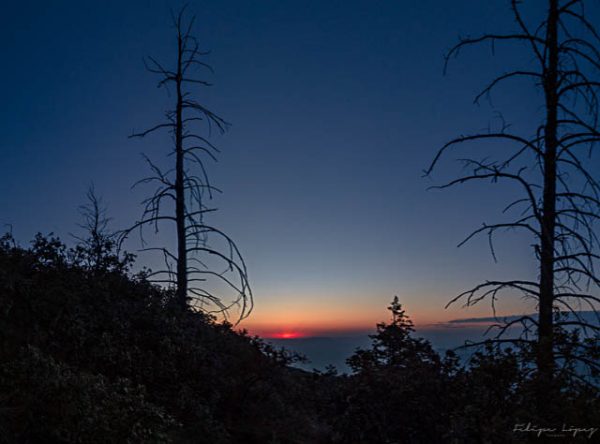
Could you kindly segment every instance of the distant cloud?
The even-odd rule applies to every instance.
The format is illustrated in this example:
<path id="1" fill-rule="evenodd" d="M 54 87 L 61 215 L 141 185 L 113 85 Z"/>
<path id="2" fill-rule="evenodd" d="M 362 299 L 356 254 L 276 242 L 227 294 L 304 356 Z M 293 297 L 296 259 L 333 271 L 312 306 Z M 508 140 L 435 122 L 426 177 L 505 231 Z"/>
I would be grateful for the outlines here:
<path id="1" fill-rule="evenodd" d="M 461 318 L 448 321 L 444 324 L 463 324 L 484 323 L 509 322 L 517 319 L 522 316 L 528 316 L 534 318 L 538 315 L 536 314 L 528 314 L 524 315 L 519 315 L 499 316 L 495 317 L 491 316 L 487 317 Z"/>
<path id="2" fill-rule="evenodd" d="M 530 314 L 502 316 L 492 317 L 494 316 L 486 317 L 460 318 L 448 321 L 444 323 L 440 323 L 439 326 L 450 327 L 460 326 L 460 324 L 487 324 L 501 322 L 509 322 L 518 319 L 522 316 L 528 316 L 533 319 L 537 319 L 537 313 Z M 580 318 L 588 322 L 598 322 L 598 318 L 596 313 L 592 311 L 576 311 Z M 566 313 L 568 320 L 574 320 L 576 316 L 572 313 Z"/>

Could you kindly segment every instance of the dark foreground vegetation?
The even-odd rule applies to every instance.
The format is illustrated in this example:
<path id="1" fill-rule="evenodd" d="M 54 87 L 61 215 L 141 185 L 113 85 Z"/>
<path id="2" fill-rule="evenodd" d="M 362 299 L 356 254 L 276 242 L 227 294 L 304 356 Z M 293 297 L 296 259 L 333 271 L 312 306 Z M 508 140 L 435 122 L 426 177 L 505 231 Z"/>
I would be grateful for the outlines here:
<path id="1" fill-rule="evenodd" d="M 584 380 L 569 370 L 569 361 L 557 373 L 552 417 L 537 417 L 534 400 L 535 384 L 531 350 L 501 349 L 491 345 L 474 355 L 466 367 L 452 354 L 441 357 L 427 341 L 413 337 L 412 324 L 396 300 L 391 304 L 392 321 L 378 325 L 371 349 L 358 351 L 349 359 L 352 375 L 338 375 L 335 371 L 308 373 L 289 366 L 298 358 L 200 313 L 180 309 L 175 294 L 149 283 L 143 274 L 131 274 L 132 257 L 115 255 L 110 240 L 83 242 L 71 249 L 52 237 L 38 236 L 28 248 L 17 245 L 9 235 L 0 243 L 0 443 L 62 443 L 174 442 L 207 443 L 326 443 L 547 442 L 532 432 L 514 431 L 516 425 L 593 428 L 600 426 L 600 404 L 593 374 Z M 570 442 L 593 442 L 600 434 L 589 431 L 568 434 Z"/>

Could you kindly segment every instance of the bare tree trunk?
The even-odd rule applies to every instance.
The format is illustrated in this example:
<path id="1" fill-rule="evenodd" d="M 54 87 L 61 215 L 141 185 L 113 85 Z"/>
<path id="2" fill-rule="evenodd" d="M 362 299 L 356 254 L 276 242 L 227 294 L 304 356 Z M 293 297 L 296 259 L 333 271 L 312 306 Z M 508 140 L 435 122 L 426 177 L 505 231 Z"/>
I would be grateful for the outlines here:
<path id="1" fill-rule="evenodd" d="M 168 69 L 152 57 L 145 59 L 147 71 L 161 76 L 158 87 L 173 87 L 175 98 L 173 107 L 168 109 L 165 114 L 166 120 L 146 130 L 129 136 L 142 138 L 159 130 L 167 130 L 174 140 L 168 154 L 175 158 L 174 167 L 165 172 L 145 156 L 153 174 L 137 182 L 158 184 L 153 194 L 142 202 L 145 207 L 141 219 L 119 235 L 120 246 L 132 231 L 139 228 L 141 240 L 145 244 L 141 230 L 147 226 L 152 226 L 156 234 L 163 223 L 175 224 L 177 239 L 177 252 L 165 247 L 148 247 L 142 251 L 157 251 L 162 253 L 165 265 L 163 269 L 150 272 L 147 277 L 156 283 L 169 285 L 175 292 L 174 304 L 183 309 L 190 308 L 228 316 L 231 309 L 239 309 L 239 321 L 250 314 L 253 302 L 246 265 L 235 242 L 221 230 L 205 223 L 204 215 L 217 209 L 207 207 L 204 203 L 205 192 L 210 200 L 214 191 L 221 191 L 211 185 L 205 166 L 205 159 L 217 160 L 218 149 L 208 140 L 212 127 L 223 134 L 230 125 L 194 98 L 190 91 L 191 86 L 211 86 L 209 82 L 200 77 L 198 71 L 205 70 L 212 72 L 212 68 L 199 57 L 209 54 L 200 50 L 197 40 L 191 33 L 195 18 L 184 21 L 185 6 L 177 15 L 173 15 L 173 22 L 177 35 L 177 52 L 176 67 Z M 214 292 L 223 286 L 234 294 L 227 302 Z M 209 237 L 217 241 L 219 248 L 211 247 Z M 203 129 L 208 130 L 208 138 L 198 132 Z M 209 262 L 202 261 L 201 256 L 211 257 Z M 215 271 L 213 266 L 222 270 Z"/>
<path id="2" fill-rule="evenodd" d="M 540 279 L 538 344 L 537 355 L 537 364 L 540 380 L 543 384 L 550 383 L 552 379 L 554 362 L 553 351 L 553 311 L 554 289 L 555 243 L 556 211 L 557 149 L 558 68 L 558 46 L 557 42 L 558 8 L 558 0 L 549 0 L 549 6 L 546 43 L 548 50 L 548 65 L 543 79 L 546 105 L 546 119 L 544 131 L 545 150 L 543 157 L 544 172 L 543 191 L 543 206 L 541 226 Z"/>
<path id="3" fill-rule="evenodd" d="M 582 315 L 582 306 L 586 306 L 600 318 L 599 299 L 595 293 L 600 287 L 600 279 L 595 271 L 600 260 L 600 243 L 594 223 L 600 221 L 600 184 L 592 170 L 591 152 L 600 141 L 598 126 L 600 115 L 600 81 L 596 79 L 600 68 L 599 55 L 600 33 L 584 14 L 584 0 L 545 0 L 546 7 L 535 25 L 527 24 L 519 9 L 523 1 L 511 0 L 511 7 L 517 29 L 508 33 L 487 33 L 477 37 L 462 38 L 446 55 L 446 64 L 464 48 L 481 43 L 511 42 L 527 47 L 536 63 L 498 75 L 476 96 L 476 103 L 509 80 L 524 79 L 533 80 L 542 94 L 545 113 L 533 134 L 525 137 L 507 130 L 509 126 L 505 124 L 497 131 L 489 130 L 455 138 L 440 148 L 426 174 L 430 174 L 442 155 L 460 145 L 488 141 L 502 142 L 508 152 L 499 158 L 460 158 L 460 163 L 468 169 L 457 178 L 433 188 L 446 188 L 475 181 L 510 182 L 518 185 L 523 194 L 504 208 L 503 214 L 513 211 L 513 218 L 499 223 L 484 224 L 469 235 L 459 246 L 480 234 L 487 234 L 492 255 L 495 259 L 493 238 L 497 232 L 518 229 L 533 235 L 535 256 L 539 272 L 538 278 L 530 280 L 487 280 L 456 296 L 448 304 L 465 299 L 467 307 L 488 299 L 495 314 L 497 298 L 502 293 L 521 293 L 526 299 L 537 301 L 537 316 L 523 315 L 511 320 L 503 320 L 492 327 L 498 331 L 492 341 L 498 344 L 510 343 L 533 351 L 539 414 L 550 421 L 560 407 L 555 403 L 558 378 L 554 376 L 559 365 L 561 374 L 585 383 L 600 370 L 594 349 L 585 342 L 600 331 L 600 325 L 586 320 Z M 520 327 L 520 336 L 509 338 L 509 330 L 516 326 Z M 573 326 L 583 332 L 582 337 L 568 335 Z M 488 340 L 470 345 L 485 345 Z M 582 377 L 581 365 L 588 374 Z"/>
<path id="4" fill-rule="evenodd" d="M 179 31 L 178 40 L 178 58 L 177 63 L 176 86 L 177 96 L 175 130 L 176 156 L 176 177 L 175 181 L 177 248 L 177 302 L 184 310 L 187 306 L 187 294 L 188 290 L 187 267 L 186 229 L 185 212 L 185 188 L 184 165 L 183 136 L 183 106 L 182 85 L 183 43 L 181 34 Z"/>

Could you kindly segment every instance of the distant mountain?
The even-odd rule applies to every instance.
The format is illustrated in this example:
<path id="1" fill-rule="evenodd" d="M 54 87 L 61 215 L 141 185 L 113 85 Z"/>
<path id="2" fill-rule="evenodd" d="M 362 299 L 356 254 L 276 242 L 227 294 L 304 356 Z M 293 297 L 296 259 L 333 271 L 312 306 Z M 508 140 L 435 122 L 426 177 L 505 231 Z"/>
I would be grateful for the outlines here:
<path id="1" fill-rule="evenodd" d="M 314 369 L 323 370 L 329 365 L 334 365 L 341 373 L 350 371 L 345 361 L 359 348 L 368 348 L 371 342 L 367 332 L 363 334 L 355 334 L 344 336 L 330 336 L 291 338 L 287 339 L 277 338 L 266 339 L 273 345 L 291 350 L 304 355 L 309 361 L 305 363 L 299 363 L 295 366 L 309 371 Z M 521 315 L 512 315 L 497 318 L 491 317 L 478 317 L 457 319 L 442 323 L 416 327 L 416 336 L 422 337 L 430 341 L 434 348 L 440 353 L 459 347 L 467 341 L 482 341 L 493 336 L 493 332 L 484 335 L 490 324 L 500 321 L 510 321 L 516 319 Z M 579 316 L 587 322 L 597 324 L 598 320 L 595 313 L 591 311 L 579 311 Z M 464 358 L 468 358 L 472 351 L 462 351 L 458 354 Z M 571 313 L 568 319 L 572 320 L 576 317 Z M 513 330 L 513 335 L 519 331 L 516 326 Z M 536 318 L 537 314 L 530 314 L 531 318 Z"/>

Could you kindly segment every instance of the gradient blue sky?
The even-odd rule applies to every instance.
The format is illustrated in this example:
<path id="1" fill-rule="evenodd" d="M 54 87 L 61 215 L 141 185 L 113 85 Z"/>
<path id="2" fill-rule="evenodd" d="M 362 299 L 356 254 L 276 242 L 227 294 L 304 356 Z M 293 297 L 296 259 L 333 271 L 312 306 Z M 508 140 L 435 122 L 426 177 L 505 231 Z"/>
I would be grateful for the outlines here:
<path id="1" fill-rule="evenodd" d="M 200 90 L 197 97 L 233 124 L 230 133 L 212 140 L 223 150 L 219 163 L 210 167 L 211 180 L 225 192 L 213 202 L 221 211 L 211 220 L 235 238 L 247 259 L 256 300 L 255 313 L 243 324 L 258 332 L 288 329 L 311 332 L 367 327 L 386 317 L 385 306 L 395 293 L 418 324 L 489 314 L 488 306 L 465 310 L 443 308 L 449 297 L 485 278 L 536 277 L 527 237 L 510 233 L 498 250 L 499 264 L 494 264 L 483 237 L 457 250 L 456 246 L 470 230 L 494 219 L 516 190 L 510 187 L 479 186 L 446 191 L 427 191 L 427 187 L 449 177 L 456 168 L 449 160 L 431 180 L 421 177 L 439 146 L 456 135 L 469 133 L 494 123 L 494 111 L 500 109 L 516 131 L 527 133 L 541 111 L 539 98 L 527 82 L 513 84 L 495 94 L 493 104 L 473 105 L 473 97 L 493 76 L 530 59 L 526 52 L 499 44 L 493 57 L 489 46 L 464 52 L 443 77 L 443 54 L 460 36 L 513 28 L 507 1 L 366 1 L 209 0 L 188 3 L 197 16 L 196 34 L 203 47 L 212 50 L 208 60 L 215 70 L 213 88 Z M 130 190 L 131 185 L 147 173 L 140 151 L 164 165 L 165 137 L 128 141 L 127 135 L 158 122 L 169 99 L 156 85 L 156 77 L 144 71 L 142 56 L 151 55 L 167 63 L 173 58 L 173 37 L 168 10 L 180 4 L 163 1 L 41 2 L 8 2 L 0 18 L 0 36 L 2 105 L 0 223 L 12 224 L 16 238 L 26 242 L 37 230 L 65 235 L 76 230 L 77 206 L 84 201 L 85 189 L 91 181 L 107 203 L 116 228 L 127 226 L 140 217 L 143 189 Z M 499 307 L 505 314 L 527 309 L 511 301 Z M 140 263 L 153 265 L 153 258 L 140 257 Z M 531 14 L 543 2 L 532 2 Z"/>

